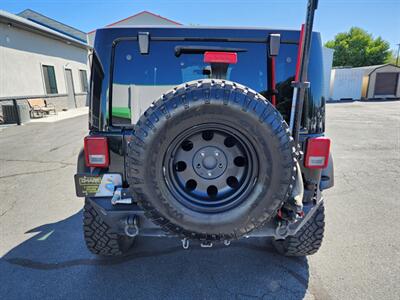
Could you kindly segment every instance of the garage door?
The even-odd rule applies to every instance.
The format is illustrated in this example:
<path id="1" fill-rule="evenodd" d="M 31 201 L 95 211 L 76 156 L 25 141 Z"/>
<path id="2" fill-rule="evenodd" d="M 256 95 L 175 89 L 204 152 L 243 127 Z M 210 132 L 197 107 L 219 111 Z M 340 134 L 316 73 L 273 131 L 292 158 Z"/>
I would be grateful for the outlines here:
<path id="1" fill-rule="evenodd" d="M 391 95 L 395 96 L 396 94 L 399 75 L 399 73 L 377 73 L 375 87 L 375 95 Z"/>

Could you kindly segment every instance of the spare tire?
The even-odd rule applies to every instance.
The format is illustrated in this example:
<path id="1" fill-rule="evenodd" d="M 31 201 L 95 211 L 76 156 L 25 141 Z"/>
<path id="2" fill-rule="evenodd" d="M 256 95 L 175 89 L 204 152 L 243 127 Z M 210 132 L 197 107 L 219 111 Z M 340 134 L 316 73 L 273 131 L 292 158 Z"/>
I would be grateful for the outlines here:
<path id="1" fill-rule="evenodd" d="M 261 226 L 271 218 L 288 198 L 294 183 L 296 169 L 295 148 L 287 125 L 278 111 L 261 95 L 250 89 L 239 84 L 224 80 L 201 80 L 183 84 L 163 95 L 145 112 L 137 123 L 127 150 L 126 170 L 130 188 L 139 205 L 145 210 L 147 217 L 170 233 L 191 239 L 210 240 L 229 240 L 236 239 Z"/>

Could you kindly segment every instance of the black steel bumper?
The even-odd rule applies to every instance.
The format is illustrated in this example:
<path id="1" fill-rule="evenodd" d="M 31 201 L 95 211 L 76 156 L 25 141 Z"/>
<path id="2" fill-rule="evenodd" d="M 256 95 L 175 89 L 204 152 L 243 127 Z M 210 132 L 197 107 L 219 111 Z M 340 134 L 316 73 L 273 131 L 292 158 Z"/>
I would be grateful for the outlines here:
<path id="1" fill-rule="evenodd" d="M 110 227 L 112 231 L 118 234 L 124 235 L 127 224 L 129 218 L 135 218 L 137 223 L 139 236 L 166 237 L 179 237 L 176 235 L 170 234 L 164 231 L 148 219 L 141 208 L 135 204 L 122 204 L 112 205 L 110 197 L 85 198 L 92 203 L 92 205 L 97 212 L 103 219 L 106 224 Z M 300 228 L 309 220 L 323 201 L 323 199 L 319 191 L 314 201 L 304 204 L 303 208 L 304 216 L 295 222 L 290 223 L 279 221 L 275 218 L 273 218 L 262 227 L 255 230 L 243 237 L 249 238 L 258 237 L 272 237 L 276 239 L 283 239 L 288 236 L 295 235 Z"/>

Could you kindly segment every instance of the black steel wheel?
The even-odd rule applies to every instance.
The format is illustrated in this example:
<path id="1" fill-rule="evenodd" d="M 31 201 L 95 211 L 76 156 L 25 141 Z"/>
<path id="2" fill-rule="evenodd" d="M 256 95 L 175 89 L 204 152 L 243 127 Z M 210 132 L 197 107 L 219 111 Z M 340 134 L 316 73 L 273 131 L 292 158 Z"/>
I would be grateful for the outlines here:
<path id="1" fill-rule="evenodd" d="M 190 209 L 200 212 L 209 213 L 216 213 L 226 211 L 242 202 L 256 180 L 258 173 L 258 158 L 250 142 L 243 134 L 231 127 L 216 123 L 209 123 L 196 126 L 185 131 L 174 139 L 164 158 L 163 168 L 170 191 L 178 201 Z"/>
<path id="2" fill-rule="evenodd" d="M 231 240 L 244 235 L 268 221 L 288 197 L 293 186 L 295 171 L 294 145 L 287 125 L 277 110 L 259 94 L 239 84 L 221 80 L 203 80 L 184 84 L 165 94 L 150 107 L 138 121 L 127 151 L 126 169 L 128 182 L 134 197 L 145 211 L 147 217 L 167 231 L 187 238 L 206 240 Z"/>

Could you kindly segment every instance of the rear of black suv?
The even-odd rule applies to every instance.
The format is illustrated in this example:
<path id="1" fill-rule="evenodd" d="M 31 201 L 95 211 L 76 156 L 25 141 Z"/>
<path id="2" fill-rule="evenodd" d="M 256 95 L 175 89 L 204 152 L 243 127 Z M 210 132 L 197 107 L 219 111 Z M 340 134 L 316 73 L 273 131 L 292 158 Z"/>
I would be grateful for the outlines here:
<path id="1" fill-rule="evenodd" d="M 322 191 L 333 186 L 333 165 L 329 150 L 330 140 L 324 136 L 325 126 L 325 102 L 322 96 L 323 75 L 322 66 L 322 48 L 319 34 L 313 32 L 309 73 L 310 86 L 305 98 L 300 135 L 300 148 L 295 145 L 289 127 L 292 108 L 293 86 L 298 66 L 300 31 L 258 29 L 138 27 L 101 29 L 97 31 L 92 62 L 89 123 L 90 135 L 84 141 L 85 146 L 78 160 L 78 172 L 75 178 L 78 196 L 85 197 L 84 220 L 84 235 L 89 250 L 99 255 L 119 255 L 128 251 L 137 236 L 178 237 L 186 249 L 193 240 L 205 247 L 221 242 L 228 246 L 231 241 L 244 237 L 271 237 L 277 250 L 284 255 L 307 255 L 315 253 L 321 245 L 324 227 L 324 211 Z"/>

